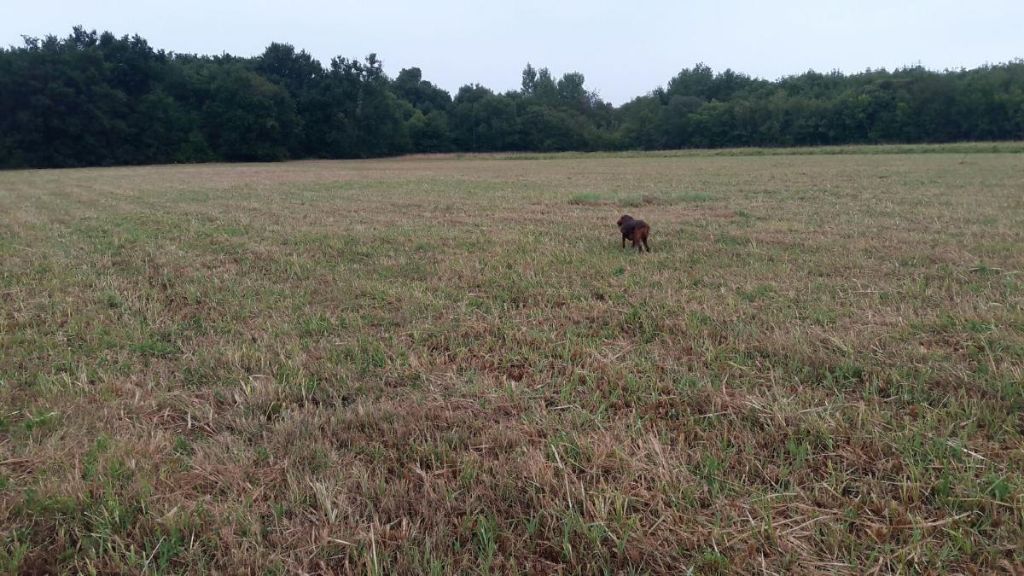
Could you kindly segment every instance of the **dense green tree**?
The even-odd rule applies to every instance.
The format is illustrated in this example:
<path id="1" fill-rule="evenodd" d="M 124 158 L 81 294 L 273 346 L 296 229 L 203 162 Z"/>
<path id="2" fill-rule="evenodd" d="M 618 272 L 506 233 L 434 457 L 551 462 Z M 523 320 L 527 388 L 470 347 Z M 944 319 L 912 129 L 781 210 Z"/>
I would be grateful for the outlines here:
<path id="1" fill-rule="evenodd" d="M 268 80 L 285 88 L 294 97 L 299 97 L 324 75 L 324 70 L 320 63 L 304 51 L 297 52 L 291 44 L 272 43 L 256 60 L 254 70 Z"/>
<path id="2" fill-rule="evenodd" d="M 77 26 L 67 37 L 26 38 L 21 46 L 0 49 L 0 167 L 47 167 L 225 160 L 273 160 L 304 157 L 369 157 L 409 152 L 637 149 L 742 146 L 785 146 L 865 143 L 1024 139 L 1024 60 L 967 70 L 930 71 L 917 66 L 893 71 L 869 70 L 856 74 L 806 72 L 771 82 L 728 70 L 718 73 L 702 63 L 682 70 L 664 85 L 617 108 L 586 87 L 583 75 L 573 71 L 556 78 L 547 67 L 524 66 L 520 89 L 500 94 L 478 85 L 466 85 L 454 96 L 423 78 L 420 68 L 405 68 L 392 80 L 375 54 L 358 61 L 338 56 L 326 68 L 311 55 L 288 44 L 274 43 L 254 58 L 176 54 L 153 49 L 142 37 L 101 34 Z"/>
<path id="3" fill-rule="evenodd" d="M 294 102 L 287 91 L 255 73 L 240 66 L 227 66 L 219 70 L 218 76 L 211 85 L 210 97 L 203 110 L 202 120 L 204 131 L 213 150 L 218 156 L 227 160 L 258 161 L 268 161 L 286 159 L 296 137 L 299 121 Z"/>
<path id="4" fill-rule="evenodd" d="M 420 69 L 415 67 L 401 70 L 391 86 L 396 96 L 408 102 L 425 115 L 435 111 L 445 113 L 449 111 L 452 103 L 452 99 L 449 93 L 422 79 L 422 73 Z"/>
<path id="5" fill-rule="evenodd" d="M 448 152 L 453 150 L 452 136 L 450 131 L 447 114 L 438 110 L 433 110 L 425 115 L 419 110 L 415 110 L 407 123 L 407 127 L 409 134 L 411 147 L 414 151 L 427 153 Z"/>
<path id="6" fill-rule="evenodd" d="M 497 151 L 517 149 L 517 114 L 515 102 L 508 95 L 496 95 L 490 90 L 478 85 L 462 86 L 453 101 L 452 132 L 455 145 L 459 150 L 474 151 Z"/>
<path id="7" fill-rule="evenodd" d="M 325 157 L 363 157 L 402 153 L 409 150 L 408 126 L 402 116 L 400 102 L 390 90 L 379 60 L 372 54 L 363 61 L 351 60 L 341 57 L 334 58 L 326 75 L 311 93 L 307 104 L 306 129 L 309 146 L 314 155 Z"/>

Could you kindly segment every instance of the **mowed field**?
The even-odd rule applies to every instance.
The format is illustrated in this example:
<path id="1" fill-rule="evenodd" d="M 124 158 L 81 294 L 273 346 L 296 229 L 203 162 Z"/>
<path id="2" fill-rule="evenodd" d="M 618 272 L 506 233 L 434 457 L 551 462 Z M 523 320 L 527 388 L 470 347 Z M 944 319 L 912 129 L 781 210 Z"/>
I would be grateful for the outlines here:
<path id="1" fill-rule="evenodd" d="M 437 158 L 6 172 L 0 180 L 0 569 L 13 573 L 294 573 L 427 574 L 1003 573 L 1024 570 L 1024 153 L 930 153 L 926 154 L 561 156 Z M 652 224 L 650 255 L 621 250 L 614 222 L 625 211 Z"/>

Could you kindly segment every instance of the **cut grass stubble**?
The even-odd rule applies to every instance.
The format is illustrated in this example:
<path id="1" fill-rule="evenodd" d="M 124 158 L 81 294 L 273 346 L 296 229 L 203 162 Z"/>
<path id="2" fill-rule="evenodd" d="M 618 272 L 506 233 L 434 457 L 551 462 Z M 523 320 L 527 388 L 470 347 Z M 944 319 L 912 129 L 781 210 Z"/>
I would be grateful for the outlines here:
<path id="1" fill-rule="evenodd" d="M 926 154 L 705 157 L 434 158 L 0 173 L 0 570 L 11 572 L 632 573 L 991 572 L 1021 569 L 1024 534 L 1024 401 L 1023 156 L 1016 154 L 947 155 Z M 653 254 L 621 251 L 614 220 L 626 209 L 651 223 Z"/>

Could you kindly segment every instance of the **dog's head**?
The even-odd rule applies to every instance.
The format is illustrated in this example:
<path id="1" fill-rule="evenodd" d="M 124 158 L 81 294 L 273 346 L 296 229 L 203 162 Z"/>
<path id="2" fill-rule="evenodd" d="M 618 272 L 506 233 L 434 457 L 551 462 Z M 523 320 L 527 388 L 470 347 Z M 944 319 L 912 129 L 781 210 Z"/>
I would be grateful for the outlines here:
<path id="1" fill-rule="evenodd" d="M 633 218 L 629 215 L 624 215 L 619 218 L 619 219 L 616 224 L 616 225 L 620 228 L 625 224 L 633 220 Z"/>

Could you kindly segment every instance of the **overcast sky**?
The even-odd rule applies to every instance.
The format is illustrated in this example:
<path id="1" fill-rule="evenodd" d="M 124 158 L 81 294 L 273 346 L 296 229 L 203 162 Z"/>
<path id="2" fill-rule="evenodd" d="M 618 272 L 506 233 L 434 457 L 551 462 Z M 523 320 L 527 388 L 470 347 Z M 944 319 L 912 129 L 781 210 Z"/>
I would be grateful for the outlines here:
<path id="1" fill-rule="evenodd" d="M 665 83 L 681 69 L 702 61 L 718 71 L 728 68 L 771 80 L 811 69 L 852 71 L 920 64 L 933 69 L 971 67 L 1024 57 L 1024 0 L 632 0 L 615 2 L 602 0 L 421 0 L 216 0 L 0 0 L 0 45 L 21 44 L 21 36 L 67 35 L 73 25 L 145 37 L 155 48 L 207 54 L 229 53 L 245 56 L 259 54 L 271 41 L 286 42 L 306 50 L 326 64 L 332 56 L 361 57 L 375 51 L 392 77 L 403 67 L 420 66 L 425 78 L 454 93 L 464 83 L 479 83 L 499 91 L 518 88 L 523 65 L 548 66 L 555 75 L 577 70 L 586 76 L 588 87 L 617 105 Z"/>

